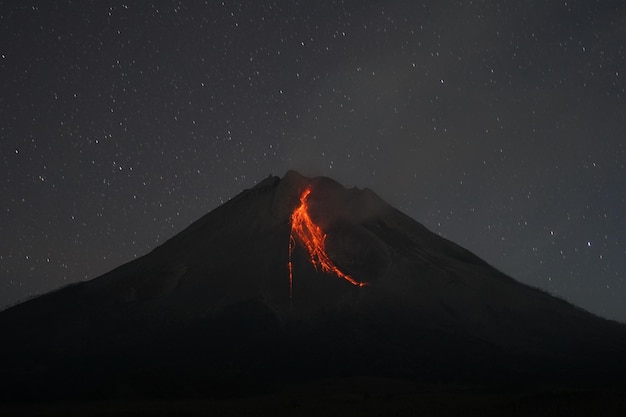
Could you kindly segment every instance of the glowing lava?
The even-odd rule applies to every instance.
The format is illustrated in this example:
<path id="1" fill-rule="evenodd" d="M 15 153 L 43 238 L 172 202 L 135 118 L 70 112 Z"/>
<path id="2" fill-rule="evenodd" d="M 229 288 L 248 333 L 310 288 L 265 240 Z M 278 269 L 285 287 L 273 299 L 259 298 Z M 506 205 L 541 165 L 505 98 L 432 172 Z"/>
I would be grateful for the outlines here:
<path id="1" fill-rule="evenodd" d="M 289 247 L 289 259 L 288 263 L 290 290 L 290 297 L 293 297 L 293 274 L 292 253 L 295 246 L 295 235 L 306 248 L 311 262 L 317 270 L 321 270 L 324 272 L 334 274 L 356 286 L 363 287 L 368 283 L 358 281 L 341 271 L 332 261 L 326 252 L 325 245 L 326 234 L 321 229 L 311 218 L 308 213 L 308 197 L 311 192 L 310 186 L 302 194 L 300 198 L 300 205 L 293 212 L 291 216 L 291 227 Z"/>

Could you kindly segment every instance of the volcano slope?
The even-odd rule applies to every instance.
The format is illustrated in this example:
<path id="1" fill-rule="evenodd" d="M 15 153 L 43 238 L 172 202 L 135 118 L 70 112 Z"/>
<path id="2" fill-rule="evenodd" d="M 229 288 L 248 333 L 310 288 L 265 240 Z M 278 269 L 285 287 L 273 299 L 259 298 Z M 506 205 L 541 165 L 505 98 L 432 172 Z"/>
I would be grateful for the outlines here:
<path id="1" fill-rule="evenodd" d="M 566 302 L 515 281 L 466 250 L 432 232 L 383 201 L 370 190 L 347 189 L 327 177 L 307 178 L 291 170 L 282 178 L 270 177 L 214 210 L 147 255 L 88 282 L 72 285 L 0 312 L 0 396 L 3 400 L 96 399 L 139 397 L 201 397 L 253 393 L 279 384 L 304 382 L 329 377 L 383 377 L 430 383 L 459 384 L 473 386 L 609 386 L 620 383 L 625 375 L 626 332 L 623 325 L 596 317 Z M 325 272 L 322 262 L 331 263 Z"/>

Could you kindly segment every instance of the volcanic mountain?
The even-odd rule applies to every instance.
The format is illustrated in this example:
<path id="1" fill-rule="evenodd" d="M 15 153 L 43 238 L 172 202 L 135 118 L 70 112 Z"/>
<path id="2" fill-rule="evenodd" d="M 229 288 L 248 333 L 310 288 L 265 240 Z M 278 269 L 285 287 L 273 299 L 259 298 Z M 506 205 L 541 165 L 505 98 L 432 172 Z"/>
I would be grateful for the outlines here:
<path id="1" fill-rule="evenodd" d="M 327 377 L 386 377 L 431 383 L 480 384 L 611 384 L 625 377 L 626 330 L 623 325 L 600 318 L 537 289 L 519 283 L 461 247 L 437 235 L 380 199 L 372 190 L 347 189 L 326 177 L 307 178 L 291 170 L 282 178 L 272 176 L 220 206 L 148 254 L 91 281 L 79 283 L 14 306 L 0 313 L 0 397 L 6 400 L 20 398 L 106 398 L 130 396 L 163 396 L 176 397 L 239 394 L 280 383 L 312 380 Z"/>

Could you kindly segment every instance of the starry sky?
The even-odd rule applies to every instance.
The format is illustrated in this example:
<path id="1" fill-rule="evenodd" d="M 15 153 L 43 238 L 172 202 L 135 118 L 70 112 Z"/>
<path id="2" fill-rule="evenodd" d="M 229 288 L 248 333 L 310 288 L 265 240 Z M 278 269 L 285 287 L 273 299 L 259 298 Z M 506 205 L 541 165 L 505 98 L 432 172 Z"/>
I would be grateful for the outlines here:
<path id="1" fill-rule="evenodd" d="M 367 187 L 435 232 L 466 247 L 509 275 L 574 303 L 598 315 L 626 322 L 626 4 L 623 0 L 325 1 L 153 1 L 0 1 L 0 237 L 0 308 L 74 282 L 90 279 L 150 251 L 206 213 L 271 174 L 282 176 L 290 168 L 309 176 L 328 175 L 348 186 Z"/>

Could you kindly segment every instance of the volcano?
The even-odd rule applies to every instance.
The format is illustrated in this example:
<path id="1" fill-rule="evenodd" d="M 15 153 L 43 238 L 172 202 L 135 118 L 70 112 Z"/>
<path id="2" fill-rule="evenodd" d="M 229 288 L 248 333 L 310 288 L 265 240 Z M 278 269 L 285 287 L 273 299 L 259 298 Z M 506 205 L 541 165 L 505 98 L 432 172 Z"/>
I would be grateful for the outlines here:
<path id="1" fill-rule="evenodd" d="M 466 386 L 539 385 L 570 386 L 619 384 L 626 376 L 626 326 L 600 318 L 544 292 L 520 283 L 497 270 L 467 250 L 435 234 L 382 200 L 372 190 L 348 189 L 327 177 L 307 178 L 292 170 L 281 178 L 271 176 L 212 211 L 150 253 L 97 278 L 52 292 L 0 312 L 0 396 L 3 400 L 92 399 L 139 397 L 191 397 L 240 395 L 287 384 L 296 384 L 328 378 L 388 378 L 430 384 L 458 384 Z"/>

